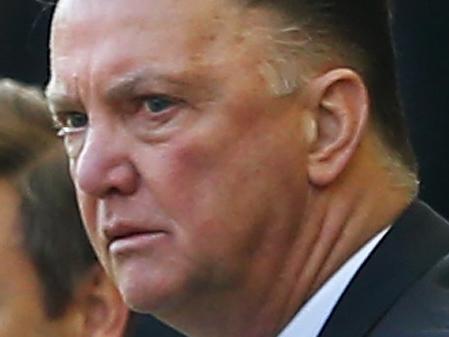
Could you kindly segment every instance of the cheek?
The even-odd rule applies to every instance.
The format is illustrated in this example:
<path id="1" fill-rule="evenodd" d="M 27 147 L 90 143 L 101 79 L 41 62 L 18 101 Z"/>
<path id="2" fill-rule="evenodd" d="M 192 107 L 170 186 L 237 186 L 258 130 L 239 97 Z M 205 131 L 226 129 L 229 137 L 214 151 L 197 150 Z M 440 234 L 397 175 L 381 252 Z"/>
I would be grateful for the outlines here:
<path id="1" fill-rule="evenodd" d="M 166 157 L 171 168 L 165 178 L 158 180 L 159 184 L 165 181 L 165 189 L 161 199 L 165 203 L 164 207 L 179 225 L 176 232 L 183 251 L 194 261 L 203 266 L 202 270 L 210 270 L 217 274 L 224 273 L 230 277 L 226 282 L 233 282 L 233 275 L 238 278 L 246 270 L 250 270 L 251 258 L 265 250 L 275 236 L 283 234 L 277 233 L 275 224 L 284 222 L 285 217 L 295 217 L 287 212 L 291 209 L 298 209 L 299 196 L 288 191 L 298 177 L 293 166 L 293 156 L 287 147 L 280 148 L 276 142 L 282 139 L 268 140 L 257 138 L 251 133 L 231 145 L 217 145 L 208 143 L 186 142 L 173 147 L 171 153 Z M 222 279 L 219 275 L 213 274 L 212 279 Z"/>
<path id="2" fill-rule="evenodd" d="M 252 105 L 252 109 L 247 106 L 227 106 L 225 110 L 230 112 L 215 114 L 211 112 L 210 117 L 205 117 L 191 129 L 185 131 L 162 145 L 152 145 L 144 143 L 133 144 L 133 160 L 148 189 L 154 196 L 162 210 L 181 223 L 207 223 L 214 219 L 238 216 L 244 208 L 251 208 L 253 204 L 269 199 L 279 185 L 279 180 L 285 180 L 288 186 L 291 168 L 294 172 L 297 168 L 296 146 L 292 146 L 292 141 L 298 144 L 302 141 L 296 137 L 290 119 L 282 119 L 279 112 L 277 118 L 266 117 L 267 113 L 260 107 Z M 101 239 L 96 231 L 97 203 L 96 199 L 88 196 L 77 188 L 79 202 L 84 222 L 94 245 L 97 246 Z M 71 167 L 73 178 L 74 166 L 73 161 Z"/>
<path id="3" fill-rule="evenodd" d="M 171 143 L 169 148 L 153 162 L 153 168 L 151 177 L 147 176 L 147 181 L 150 181 L 152 192 L 156 194 L 161 207 L 165 210 L 173 217 L 183 223 L 198 222 L 197 216 L 203 213 L 202 206 L 211 190 L 215 190 L 220 184 L 223 168 L 220 168 L 220 154 L 211 143 L 203 143 L 198 139 L 188 139 L 184 138 Z"/>
<path id="4" fill-rule="evenodd" d="M 153 163 L 153 168 L 159 172 L 152 180 L 162 206 L 180 223 L 190 223 L 197 227 L 198 231 L 217 231 L 209 234 L 219 236 L 224 234 L 223 227 L 239 230 L 248 222 L 255 221 L 276 198 L 282 198 L 281 194 L 294 183 L 292 179 L 296 179 L 303 163 L 299 155 L 302 151 L 297 147 L 292 146 L 292 141 L 299 142 L 285 127 L 273 124 L 271 120 L 258 122 L 240 120 L 239 123 L 215 123 L 216 127 L 190 133 L 178 138 L 165 148 L 164 152 Z M 235 226 L 227 225 L 234 222 Z"/>

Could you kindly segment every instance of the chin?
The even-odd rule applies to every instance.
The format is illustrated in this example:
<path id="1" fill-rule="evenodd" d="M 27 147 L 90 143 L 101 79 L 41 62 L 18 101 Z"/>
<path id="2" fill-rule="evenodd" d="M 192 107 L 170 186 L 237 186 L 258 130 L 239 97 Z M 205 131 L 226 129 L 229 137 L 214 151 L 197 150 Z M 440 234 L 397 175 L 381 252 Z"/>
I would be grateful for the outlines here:
<path id="1" fill-rule="evenodd" d="M 183 297 L 180 292 L 175 289 L 171 288 L 167 285 L 154 285 L 149 282 L 143 283 L 137 282 L 123 284 L 119 284 L 119 288 L 123 298 L 128 307 L 134 311 L 140 313 L 147 313 L 159 316 L 163 316 L 171 312 L 176 311 L 178 306 L 175 304 L 181 302 L 179 297 Z"/>
<path id="2" fill-rule="evenodd" d="M 122 266 L 116 270 L 115 277 L 118 288 L 126 304 L 133 310 L 140 313 L 150 313 L 156 315 L 175 310 L 176 304 L 180 302 L 180 298 L 185 297 L 186 291 L 186 278 L 176 273 L 176 270 L 172 269 L 159 267 L 144 266 L 137 264 L 128 264 Z"/>

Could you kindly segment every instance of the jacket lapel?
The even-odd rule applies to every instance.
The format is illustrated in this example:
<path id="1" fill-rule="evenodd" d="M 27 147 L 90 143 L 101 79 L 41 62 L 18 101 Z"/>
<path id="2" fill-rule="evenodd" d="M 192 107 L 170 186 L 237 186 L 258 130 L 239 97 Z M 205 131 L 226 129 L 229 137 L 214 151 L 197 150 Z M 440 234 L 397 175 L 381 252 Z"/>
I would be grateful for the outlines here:
<path id="1" fill-rule="evenodd" d="M 445 222 L 425 204 L 416 200 L 399 218 L 388 233 L 359 270 L 342 296 L 318 337 L 360 337 L 367 336 L 370 332 L 402 294 L 433 265 L 442 257 L 448 253 L 449 247 L 449 228 Z"/>

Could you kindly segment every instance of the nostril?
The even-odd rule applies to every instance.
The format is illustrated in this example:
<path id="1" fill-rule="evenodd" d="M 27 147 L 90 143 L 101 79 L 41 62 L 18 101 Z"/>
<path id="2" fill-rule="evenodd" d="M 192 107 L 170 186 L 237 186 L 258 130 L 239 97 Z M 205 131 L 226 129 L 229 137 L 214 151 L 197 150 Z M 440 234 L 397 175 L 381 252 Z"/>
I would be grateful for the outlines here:
<path id="1" fill-rule="evenodd" d="M 139 179 L 137 171 L 134 165 L 130 161 L 125 161 L 111 168 L 107 173 L 105 184 L 106 183 L 108 187 L 107 193 L 124 194 L 131 194 L 135 192 Z"/>
<path id="2" fill-rule="evenodd" d="M 137 172 L 133 165 L 127 162 L 125 162 L 111 167 L 98 165 L 97 166 L 93 165 L 91 167 L 82 169 L 78 171 L 78 175 L 74 178 L 78 180 L 78 184 L 85 193 L 101 198 L 113 194 L 120 194 L 127 195 L 132 194 L 136 191 L 139 179 Z"/>
<path id="3" fill-rule="evenodd" d="M 118 188 L 114 187 L 113 187 L 109 189 L 110 190 L 105 193 L 108 195 L 120 194 L 121 192 Z"/>

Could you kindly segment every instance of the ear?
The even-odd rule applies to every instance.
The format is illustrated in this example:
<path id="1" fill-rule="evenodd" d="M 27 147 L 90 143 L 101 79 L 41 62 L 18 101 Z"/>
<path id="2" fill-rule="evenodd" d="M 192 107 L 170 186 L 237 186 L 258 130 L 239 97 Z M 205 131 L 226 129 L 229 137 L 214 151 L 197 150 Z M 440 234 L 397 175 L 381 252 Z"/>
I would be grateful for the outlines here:
<path id="1" fill-rule="evenodd" d="M 129 313 L 118 291 L 115 287 L 102 268 L 97 264 L 89 273 L 89 274 L 79 287 L 76 293 L 77 298 L 76 301 L 80 306 L 84 318 L 83 337 L 124 337 Z"/>
<path id="2" fill-rule="evenodd" d="M 308 173 L 310 182 L 317 186 L 324 186 L 333 182 L 345 168 L 359 145 L 365 129 L 368 117 L 369 103 L 368 93 L 365 84 L 358 74 L 349 69 L 338 68 L 330 71 L 310 82 L 309 108 L 311 112 L 314 132 L 310 148 L 308 160 Z"/>

